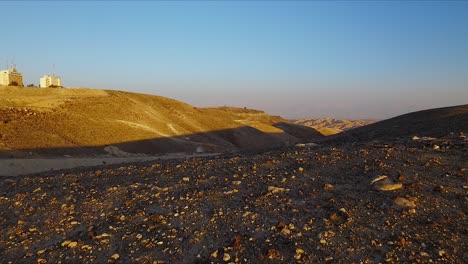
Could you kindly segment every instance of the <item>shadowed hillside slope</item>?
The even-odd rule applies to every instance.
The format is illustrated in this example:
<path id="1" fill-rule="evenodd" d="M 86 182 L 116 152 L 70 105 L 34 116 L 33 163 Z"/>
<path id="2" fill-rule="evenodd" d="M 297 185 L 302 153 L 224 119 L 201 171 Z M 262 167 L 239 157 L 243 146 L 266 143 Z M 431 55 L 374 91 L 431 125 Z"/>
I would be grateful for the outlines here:
<path id="1" fill-rule="evenodd" d="M 380 140 L 395 139 L 403 137 L 416 136 L 423 136 L 438 137 L 446 135 L 451 132 L 454 133 L 468 133 L 468 105 L 439 108 L 420 111 L 406 114 L 358 128 L 336 135 L 329 137 L 327 141 L 343 142 L 358 141 Z"/>
<path id="2" fill-rule="evenodd" d="M 31 153 L 35 149 L 66 148 L 99 147 L 118 144 L 133 151 L 151 154 L 178 152 L 193 152 L 197 150 L 222 152 L 244 149 L 260 149 L 296 143 L 300 141 L 314 140 L 323 136 L 319 133 L 309 133 L 306 138 L 301 131 L 297 136 L 294 130 L 287 132 L 273 125 L 287 122 L 284 118 L 271 116 L 261 111 L 236 108 L 197 108 L 175 100 L 163 97 L 124 92 L 86 89 L 49 89 L 0 87 L 0 151 L 14 152 L 27 149 Z M 132 142 L 141 142 L 133 146 Z"/>

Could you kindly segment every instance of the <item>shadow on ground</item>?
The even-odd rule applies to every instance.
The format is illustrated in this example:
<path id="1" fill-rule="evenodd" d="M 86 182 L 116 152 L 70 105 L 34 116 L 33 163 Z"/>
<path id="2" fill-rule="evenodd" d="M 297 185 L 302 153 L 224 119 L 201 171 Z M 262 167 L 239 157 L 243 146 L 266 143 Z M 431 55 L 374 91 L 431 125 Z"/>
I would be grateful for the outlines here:
<path id="1" fill-rule="evenodd" d="M 169 137 L 161 138 L 156 138 L 125 142 L 116 142 L 108 145 L 90 146 L 74 146 L 70 147 L 52 146 L 45 148 L 31 148 L 0 151 L 0 158 L 28 158 L 51 157 L 62 157 L 67 154 L 74 157 L 110 154 L 114 156 L 151 155 L 159 155 L 171 153 L 218 153 L 240 151 L 261 151 L 306 142 L 316 141 L 324 137 L 321 133 L 312 128 L 294 124 L 286 123 L 278 123 L 273 125 L 285 131 L 281 133 L 266 133 L 249 126 L 245 126 L 233 129 L 229 129 Z"/>

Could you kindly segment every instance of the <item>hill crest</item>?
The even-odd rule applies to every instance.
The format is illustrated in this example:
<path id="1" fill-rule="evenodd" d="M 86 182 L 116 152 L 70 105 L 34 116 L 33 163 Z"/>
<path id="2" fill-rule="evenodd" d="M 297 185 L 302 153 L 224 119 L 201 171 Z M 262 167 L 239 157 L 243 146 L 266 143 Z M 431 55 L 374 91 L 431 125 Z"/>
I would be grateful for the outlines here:
<path id="1" fill-rule="evenodd" d="M 39 152 L 43 155 L 50 155 L 54 150 L 58 153 L 79 154 L 84 147 L 102 154 L 105 146 L 118 144 L 124 151 L 148 154 L 157 154 L 179 152 L 194 152 L 201 148 L 205 152 L 225 152 L 243 150 L 255 150 L 294 144 L 303 141 L 311 141 L 322 137 L 322 135 L 309 127 L 304 135 L 304 127 L 295 125 L 298 129 L 288 127 L 288 133 L 274 125 L 289 122 L 281 117 L 267 115 L 264 111 L 239 108 L 200 108 L 165 97 L 118 91 L 86 89 L 51 89 L 0 87 L 0 150 L 4 153 L 22 155 Z"/>

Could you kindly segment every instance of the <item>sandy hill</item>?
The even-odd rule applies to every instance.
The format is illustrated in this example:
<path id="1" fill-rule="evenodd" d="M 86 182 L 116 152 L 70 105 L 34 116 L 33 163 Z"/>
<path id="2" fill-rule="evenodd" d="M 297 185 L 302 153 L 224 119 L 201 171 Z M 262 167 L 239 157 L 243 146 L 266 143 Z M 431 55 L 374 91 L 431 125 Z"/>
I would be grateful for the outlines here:
<path id="1" fill-rule="evenodd" d="M 409 113 L 361 127 L 333 136 L 327 140 L 335 141 L 348 142 L 353 141 L 386 140 L 416 136 L 438 137 L 446 135 L 449 133 L 468 133 L 468 105 L 456 106 L 432 109 Z"/>
<path id="2" fill-rule="evenodd" d="M 295 120 L 294 123 L 297 124 L 310 127 L 316 129 L 321 133 L 325 135 L 331 135 L 355 128 L 376 122 L 372 120 L 351 120 L 328 118 L 320 118 L 316 119 L 310 118 Z"/>
<path id="3" fill-rule="evenodd" d="M 261 111 L 236 108 L 197 108 L 178 101 L 163 97 L 116 91 L 85 89 L 51 89 L 0 87 L 0 149 L 3 154 L 18 156 L 41 154 L 41 155 L 106 153 L 103 147 L 112 145 L 125 152 L 151 154 L 200 151 L 207 152 L 220 152 L 247 149 L 262 149 L 291 144 L 302 141 L 308 141 L 322 137 L 317 131 L 289 123 L 286 131 L 277 125 L 289 122 L 281 117 L 271 116 Z"/>

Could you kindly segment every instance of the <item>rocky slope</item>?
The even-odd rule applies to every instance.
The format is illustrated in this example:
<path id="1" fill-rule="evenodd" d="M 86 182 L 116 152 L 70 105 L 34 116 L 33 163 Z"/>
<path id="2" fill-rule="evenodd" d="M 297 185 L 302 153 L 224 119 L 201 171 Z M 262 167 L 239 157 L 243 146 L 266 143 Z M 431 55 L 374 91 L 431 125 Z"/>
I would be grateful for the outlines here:
<path id="1" fill-rule="evenodd" d="M 315 119 L 309 118 L 305 119 L 294 120 L 294 123 L 297 124 L 310 127 L 316 129 L 321 133 L 325 135 L 331 135 L 362 126 L 363 126 L 376 122 L 372 120 L 351 120 L 328 118 L 323 118 Z"/>
<path id="2" fill-rule="evenodd" d="M 361 127 L 339 134 L 329 137 L 326 140 L 330 142 L 340 142 L 344 143 L 353 142 L 373 141 L 378 140 L 383 141 L 416 136 L 423 136 L 438 137 L 446 135 L 449 133 L 463 133 L 468 134 L 468 105 L 456 106 L 432 109 L 409 113 Z"/>
<path id="3" fill-rule="evenodd" d="M 249 154 L 231 154 L 215 158 L 200 158 L 176 161 L 142 163 L 128 166 L 112 166 L 68 171 L 0 180 L 0 253 L 3 262 L 24 263 L 196 263 L 419 263 L 441 262 L 464 263 L 468 257 L 466 236 L 468 228 L 467 207 L 468 140 L 462 135 L 448 135 L 440 138 L 414 140 L 410 138 L 382 143 L 369 142 L 336 147 L 323 145 L 317 148 L 286 148 L 255 155 Z"/>
<path id="4" fill-rule="evenodd" d="M 304 134 L 304 127 L 297 125 L 286 132 L 276 125 L 289 122 L 282 118 L 271 116 L 261 111 L 235 108 L 198 108 L 164 97 L 115 91 L 84 89 L 51 89 L 0 87 L 0 151 L 3 156 L 23 157 L 28 156 L 75 155 L 106 154 L 105 147 L 111 145 L 124 152 L 152 154 L 183 152 L 192 153 L 196 151 L 211 152 L 235 151 L 245 149 L 256 150 L 287 145 L 302 141 L 308 141 L 323 137 L 316 130 L 308 129 Z"/>

